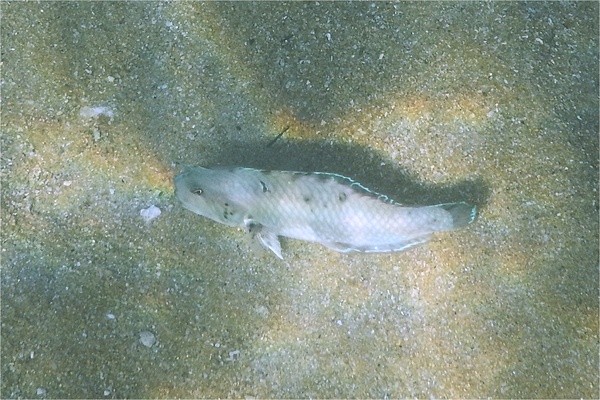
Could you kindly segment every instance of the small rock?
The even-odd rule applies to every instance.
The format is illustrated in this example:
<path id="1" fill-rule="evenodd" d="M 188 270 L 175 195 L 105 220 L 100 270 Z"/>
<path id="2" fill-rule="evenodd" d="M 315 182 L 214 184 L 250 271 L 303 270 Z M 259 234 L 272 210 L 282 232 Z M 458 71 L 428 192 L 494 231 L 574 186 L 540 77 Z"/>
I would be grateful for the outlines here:
<path id="1" fill-rule="evenodd" d="M 145 221 L 145 222 L 149 222 L 161 215 L 161 210 L 157 207 L 153 205 L 148 208 L 140 210 L 140 214 Z"/>
<path id="2" fill-rule="evenodd" d="M 228 353 L 229 355 L 230 356 L 226 358 L 225 361 L 233 361 L 239 358 L 241 352 L 239 351 L 241 350 L 233 350 Z"/>
<path id="3" fill-rule="evenodd" d="M 148 331 L 143 331 L 139 333 L 140 339 L 140 343 L 141 343 L 148 348 L 153 346 L 153 345 L 156 341 L 155 335 L 152 332 Z"/>

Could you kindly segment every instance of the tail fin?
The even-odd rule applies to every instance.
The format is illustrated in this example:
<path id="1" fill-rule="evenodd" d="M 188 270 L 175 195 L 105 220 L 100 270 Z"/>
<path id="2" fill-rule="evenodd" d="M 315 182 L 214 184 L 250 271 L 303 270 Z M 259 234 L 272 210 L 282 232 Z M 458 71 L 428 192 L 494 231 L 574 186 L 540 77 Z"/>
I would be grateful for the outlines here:
<path id="1" fill-rule="evenodd" d="M 465 226 L 471 223 L 475 220 L 476 216 L 476 206 L 463 202 L 456 203 L 451 203 L 438 205 L 450 213 L 453 219 L 453 229 L 460 228 Z"/>

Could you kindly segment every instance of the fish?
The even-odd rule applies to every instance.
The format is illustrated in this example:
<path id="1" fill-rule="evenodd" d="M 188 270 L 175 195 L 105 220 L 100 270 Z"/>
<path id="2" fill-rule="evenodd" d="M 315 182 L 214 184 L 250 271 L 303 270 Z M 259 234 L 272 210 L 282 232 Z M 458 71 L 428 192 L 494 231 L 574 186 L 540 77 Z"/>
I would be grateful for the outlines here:
<path id="1" fill-rule="evenodd" d="M 455 202 L 422 206 L 405 206 L 384 195 L 371 190 L 352 179 L 336 173 L 321 172 L 275 171 L 241 167 L 217 167 L 185 166 L 185 170 L 174 178 L 175 195 L 186 209 L 225 225 L 244 228 L 279 258 L 283 259 L 279 236 L 319 243 L 340 253 L 387 253 L 400 252 L 424 243 L 429 239 L 432 233 L 465 227 L 476 219 L 477 207 L 466 202 Z"/>

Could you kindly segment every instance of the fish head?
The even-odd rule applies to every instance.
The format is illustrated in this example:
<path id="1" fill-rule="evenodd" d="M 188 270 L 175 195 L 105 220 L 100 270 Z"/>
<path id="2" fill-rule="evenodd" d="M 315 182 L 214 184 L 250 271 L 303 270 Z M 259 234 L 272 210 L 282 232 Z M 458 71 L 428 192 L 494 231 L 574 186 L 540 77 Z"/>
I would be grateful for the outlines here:
<path id="1" fill-rule="evenodd" d="M 222 169 L 215 169 L 199 167 L 186 167 L 185 171 L 175 177 L 175 194 L 185 208 L 200 215 L 204 216 L 218 222 L 232 226 L 238 226 L 243 224 L 244 217 L 247 212 L 246 207 L 232 196 L 232 176 L 233 172 Z"/>

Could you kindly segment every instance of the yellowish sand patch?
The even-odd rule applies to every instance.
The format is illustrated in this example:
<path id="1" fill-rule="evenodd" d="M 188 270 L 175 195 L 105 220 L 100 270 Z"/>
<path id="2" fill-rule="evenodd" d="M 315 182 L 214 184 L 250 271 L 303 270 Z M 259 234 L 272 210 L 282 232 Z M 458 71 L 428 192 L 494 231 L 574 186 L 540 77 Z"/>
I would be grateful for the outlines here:
<path id="1" fill-rule="evenodd" d="M 275 112 L 269 124 L 273 127 L 273 131 L 280 133 L 285 130 L 283 134 L 286 138 L 295 139 L 312 139 L 320 136 L 321 130 L 313 122 L 300 120 L 291 112 L 288 110 L 282 109 Z"/>
<path id="2" fill-rule="evenodd" d="M 50 121 L 28 122 L 22 136 L 33 148 L 33 153 L 26 157 L 22 157 L 15 164 L 13 173 L 17 179 L 29 176 L 34 186 L 49 186 L 56 196 L 52 206 L 66 207 L 72 204 L 74 195 L 88 191 L 93 187 L 108 181 L 118 186 L 132 195 L 141 188 L 159 190 L 167 193 L 172 192 L 172 172 L 166 167 L 152 150 L 141 146 L 139 138 L 127 131 L 127 127 L 120 124 L 105 125 L 101 128 L 108 137 L 95 142 L 89 128 L 76 121 L 69 123 Z"/>

